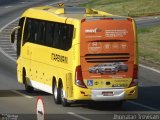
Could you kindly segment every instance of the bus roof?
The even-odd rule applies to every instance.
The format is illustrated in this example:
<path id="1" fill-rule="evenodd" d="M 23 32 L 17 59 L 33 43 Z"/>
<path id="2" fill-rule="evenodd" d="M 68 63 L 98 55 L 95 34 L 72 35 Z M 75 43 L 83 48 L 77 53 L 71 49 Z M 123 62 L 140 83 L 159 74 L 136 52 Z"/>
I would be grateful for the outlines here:
<path id="1" fill-rule="evenodd" d="M 86 18 L 101 17 L 119 17 L 121 16 L 117 16 L 101 11 L 100 11 L 93 9 L 86 8 L 80 7 L 61 7 L 45 6 L 40 6 L 42 7 L 37 7 L 31 8 L 27 10 L 23 13 L 22 17 L 28 17 L 38 19 L 51 20 L 54 16 L 54 18 L 57 17 L 64 19 L 68 18 L 81 20 Z"/>

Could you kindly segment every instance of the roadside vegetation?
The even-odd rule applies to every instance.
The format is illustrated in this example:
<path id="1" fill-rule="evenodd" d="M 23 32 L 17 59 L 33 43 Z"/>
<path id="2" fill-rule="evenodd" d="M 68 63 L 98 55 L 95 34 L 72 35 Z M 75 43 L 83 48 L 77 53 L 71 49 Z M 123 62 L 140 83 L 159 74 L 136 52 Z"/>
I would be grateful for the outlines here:
<path id="1" fill-rule="evenodd" d="M 84 4 L 80 4 L 80 6 L 86 7 L 93 8 L 108 12 L 109 13 L 115 14 L 119 15 L 128 16 L 128 15 L 134 17 L 142 16 L 155 15 L 160 15 L 160 9 L 159 4 L 160 6 L 160 0 L 90 0 L 89 2 Z"/>
<path id="2" fill-rule="evenodd" d="M 152 27 L 138 29 L 138 35 L 139 47 L 139 51 L 140 57 L 142 60 L 146 60 L 150 62 L 159 64 L 160 66 L 160 25 Z"/>
<path id="3" fill-rule="evenodd" d="M 160 15 L 160 9 L 159 4 L 160 6 L 160 0 L 88 0 L 89 2 L 85 4 L 80 4 L 80 6 L 91 8 L 93 8 L 107 12 L 112 14 L 124 16 L 139 17 L 143 16 Z M 138 32 L 139 50 L 140 60 L 148 61 L 152 63 L 156 63 L 160 65 L 160 25 L 158 26 L 151 27 L 145 28 L 140 28 L 139 27 Z"/>

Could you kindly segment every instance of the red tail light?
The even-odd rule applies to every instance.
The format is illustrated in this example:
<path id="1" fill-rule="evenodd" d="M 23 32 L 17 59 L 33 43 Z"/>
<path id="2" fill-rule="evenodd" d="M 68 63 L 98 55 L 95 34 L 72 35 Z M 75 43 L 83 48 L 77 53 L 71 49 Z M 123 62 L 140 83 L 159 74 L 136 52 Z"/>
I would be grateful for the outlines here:
<path id="1" fill-rule="evenodd" d="M 87 88 L 83 80 L 82 71 L 81 66 L 80 65 L 76 67 L 75 74 L 75 84 L 80 87 L 85 88 Z"/>
<path id="2" fill-rule="evenodd" d="M 134 79 L 138 79 L 138 65 L 134 64 L 134 65 L 133 78 Z"/>
<path id="3" fill-rule="evenodd" d="M 136 86 L 138 83 L 138 65 L 135 64 L 134 67 L 133 74 L 133 78 L 131 83 L 129 87 Z"/>

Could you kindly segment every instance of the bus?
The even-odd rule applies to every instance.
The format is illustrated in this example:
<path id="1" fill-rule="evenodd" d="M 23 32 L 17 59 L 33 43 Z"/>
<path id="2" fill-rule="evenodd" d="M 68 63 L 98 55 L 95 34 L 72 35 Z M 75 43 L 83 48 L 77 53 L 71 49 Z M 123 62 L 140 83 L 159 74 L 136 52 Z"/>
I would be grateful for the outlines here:
<path id="1" fill-rule="evenodd" d="M 54 100 L 56 104 L 61 104 L 64 106 L 68 106 L 72 104 L 76 101 L 110 101 L 114 102 L 118 105 L 122 105 L 123 101 L 137 99 L 138 93 L 138 57 L 136 27 L 135 21 L 130 17 L 126 17 L 114 15 L 94 9 L 79 7 L 65 7 L 43 6 L 39 7 L 30 8 L 21 15 L 19 21 L 19 25 L 12 30 L 10 38 L 11 38 L 11 43 L 17 42 L 17 76 L 18 82 L 24 84 L 26 92 L 32 92 L 35 88 L 46 92 L 52 94 Z"/>

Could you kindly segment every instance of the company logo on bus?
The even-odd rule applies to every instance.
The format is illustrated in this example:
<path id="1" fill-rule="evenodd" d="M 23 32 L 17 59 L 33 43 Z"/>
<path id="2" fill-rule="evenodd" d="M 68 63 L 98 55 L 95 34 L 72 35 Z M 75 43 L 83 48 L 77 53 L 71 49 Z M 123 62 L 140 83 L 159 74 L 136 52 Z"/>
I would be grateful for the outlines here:
<path id="1" fill-rule="evenodd" d="M 102 50 L 102 44 L 98 42 L 92 42 L 88 44 L 88 52 L 91 53 L 100 53 Z"/>
<path id="2" fill-rule="evenodd" d="M 96 29 L 87 29 L 86 28 L 85 33 L 94 33 L 101 32 L 103 31 L 99 28 L 94 28 Z"/>

